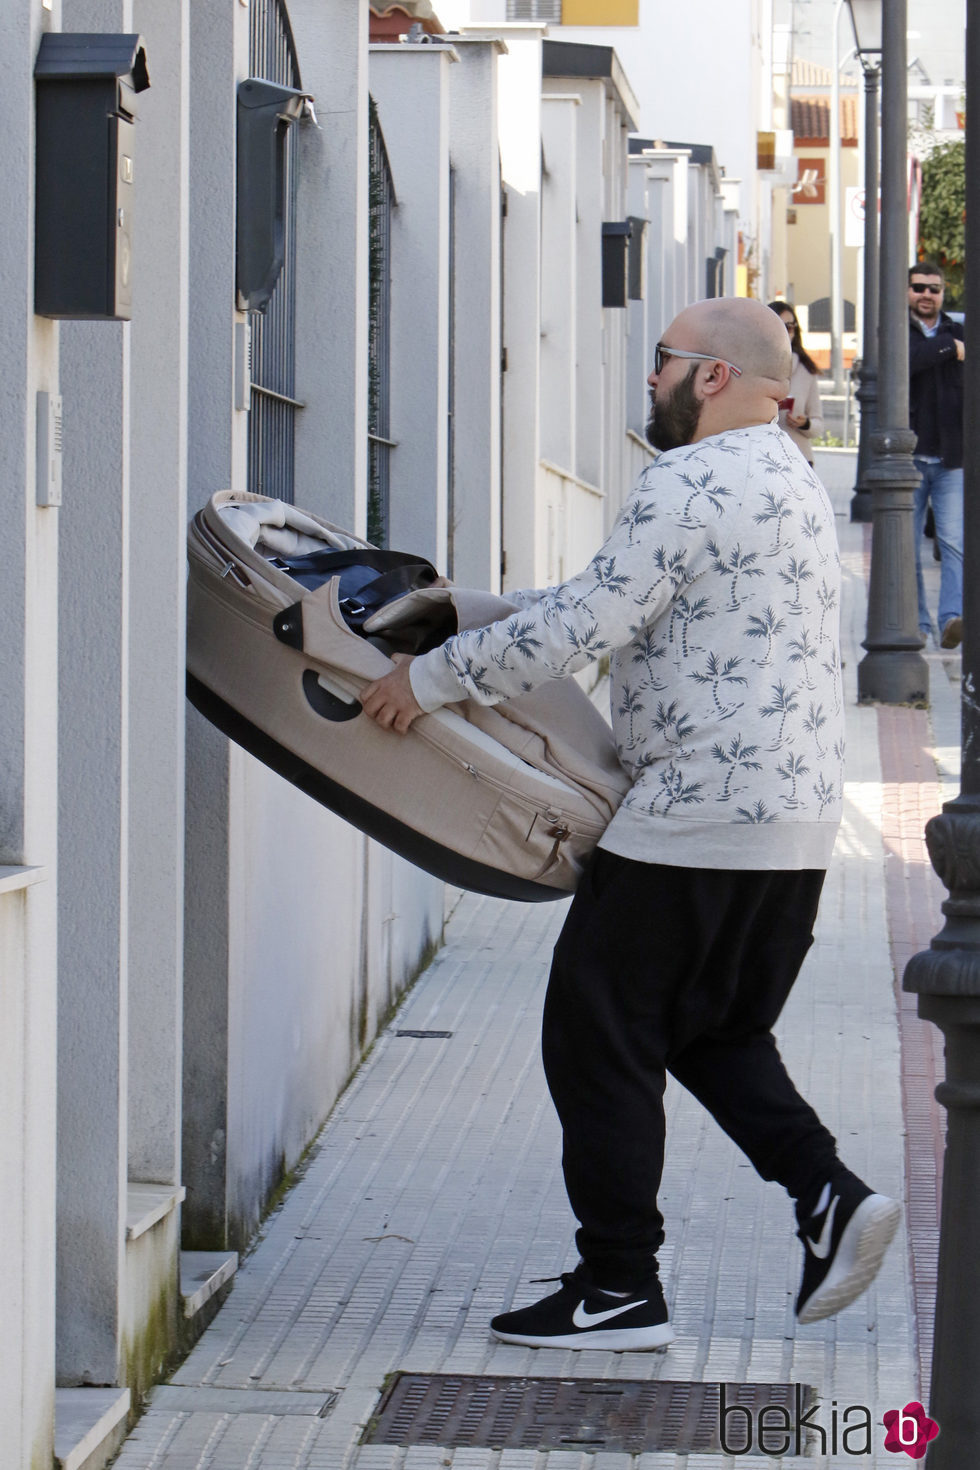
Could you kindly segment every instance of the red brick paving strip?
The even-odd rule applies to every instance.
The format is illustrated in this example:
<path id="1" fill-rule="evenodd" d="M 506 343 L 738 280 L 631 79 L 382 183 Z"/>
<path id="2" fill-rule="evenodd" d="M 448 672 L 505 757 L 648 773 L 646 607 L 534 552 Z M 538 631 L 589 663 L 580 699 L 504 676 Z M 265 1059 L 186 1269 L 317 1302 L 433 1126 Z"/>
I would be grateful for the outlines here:
<path id="1" fill-rule="evenodd" d="M 941 905 L 947 893 L 930 865 L 924 838 L 925 823 L 940 810 L 941 798 L 926 711 L 880 705 L 877 712 L 882 782 L 882 823 L 888 927 L 900 1028 L 903 1103 L 906 1125 L 907 1224 L 916 1317 L 921 1389 L 924 1399 L 928 1394 L 933 1341 L 945 1114 L 933 1091 L 944 1075 L 943 1038 L 937 1027 L 918 1018 L 917 998 L 901 990 L 903 970 L 913 954 L 926 949 L 943 924 Z"/>

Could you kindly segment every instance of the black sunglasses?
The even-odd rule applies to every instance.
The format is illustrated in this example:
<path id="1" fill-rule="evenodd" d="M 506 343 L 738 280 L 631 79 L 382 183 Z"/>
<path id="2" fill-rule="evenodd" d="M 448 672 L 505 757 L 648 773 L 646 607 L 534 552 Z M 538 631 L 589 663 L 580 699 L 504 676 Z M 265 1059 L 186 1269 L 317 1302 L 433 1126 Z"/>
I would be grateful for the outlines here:
<path id="1" fill-rule="evenodd" d="M 944 288 L 942 285 L 933 285 L 917 282 L 909 283 L 909 289 L 916 294 L 929 293 L 937 296 L 943 294 Z"/>
<path id="2" fill-rule="evenodd" d="M 663 370 L 664 359 L 671 356 L 681 359 L 712 361 L 719 361 L 724 363 L 736 377 L 741 375 L 742 370 L 734 364 L 713 355 L 668 347 L 659 341 L 655 346 L 654 365 L 654 373 L 659 376 Z"/>

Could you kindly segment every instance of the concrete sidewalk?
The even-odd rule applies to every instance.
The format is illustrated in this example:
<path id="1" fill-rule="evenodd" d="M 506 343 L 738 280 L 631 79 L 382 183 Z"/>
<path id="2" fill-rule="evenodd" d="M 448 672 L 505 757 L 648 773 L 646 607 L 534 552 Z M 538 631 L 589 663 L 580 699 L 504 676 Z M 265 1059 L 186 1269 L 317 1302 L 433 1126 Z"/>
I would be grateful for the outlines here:
<path id="1" fill-rule="evenodd" d="M 515 1405 L 530 1378 L 677 1385 L 681 1395 L 664 1419 L 664 1446 L 693 1424 L 688 1384 L 809 1385 L 819 1399 L 809 1444 L 805 1458 L 753 1456 L 754 1465 L 896 1465 L 879 1422 L 884 1411 L 926 1396 L 916 1319 L 927 1315 L 935 1246 L 935 1151 L 941 1130 L 928 1095 L 906 1153 L 907 1093 L 900 1064 L 915 1010 L 897 1005 L 893 964 L 939 927 L 941 890 L 924 863 L 920 825 L 940 801 L 940 776 L 955 794 L 958 659 L 930 653 L 933 712 L 889 711 L 889 724 L 854 701 L 864 631 L 868 536 L 847 520 L 854 454 L 821 454 L 818 467 L 833 492 L 844 561 L 843 639 L 848 705 L 848 771 L 844 823 L 827 883 L 815 945 L 778 1029 L 790 1072 L 838 1138 L 846 1161 L 882 1191 L 904 1198 L 907 1172 L 924 1186 L 871 1291 L 835 1319 L 800 1328 L 792 1314 L 802 1258 L 790 1205 L 778 1187 L 764 1184 L 696 1103 L 672 1083 L 668 1093 L 668 1152 L 662 1197 L 668 1232 L 661 1265 L 677 1340 L 664 1354 L 536 1351 L 492 1342 L 486 1329 L 490 1315 L 543 1294 L 533 1278 L 553 1277 L 574 1263 L 573 1230 L 560 1174 L 558 1133 L 537 1056 L 539 1017 L 549 958 L 566 904 L 518 905 L 464 895 L 453 912 L 443 947 L 353 1081 L 324 1129 L 308 1168 L 243 1264 L 226 1305 L 169 1384 L 158 1389 L 116 1461 L 119 1470 L 437 1470 L 622 1470 L 708 1470 L 745 1461 L 712 1451 L 603 1449 L 591 1420 L 566 1422 L 561 1447 L 542 1447 L 542 1415 L 506 1449 L 472 1447 L 464 1434 L 487 1400 L 473 1397 L 461 1431 L 414 1445 L 360 1441 L 374 1422 L 389 1374 L 448 1375 L 442 1394 L 466 1393 L 471 1375 L 506 1379 Z M 871 1453 L 858 1456 L 862 1435 L 843 1436 L 862 1408 L 871 1417 Z M 921 894 L 915 923 L 890 895 L 890 884 Z M 922 1027 L 917 1044 L 936 1062 L 929 1028 Z M 411 1398 L 394 1435 L 412 1426 Z M 883 780 L 882 728 L 892 737 Z M 901 807 L 907 779 L 917 801 Z"/>

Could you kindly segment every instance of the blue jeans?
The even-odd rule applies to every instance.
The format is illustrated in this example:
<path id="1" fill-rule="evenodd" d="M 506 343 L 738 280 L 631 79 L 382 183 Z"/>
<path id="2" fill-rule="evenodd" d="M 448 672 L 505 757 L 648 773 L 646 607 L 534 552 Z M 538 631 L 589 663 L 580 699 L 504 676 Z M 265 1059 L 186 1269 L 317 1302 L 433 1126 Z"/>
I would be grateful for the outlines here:
<path id="1" fill-rule="evenodd" d="M 931 630 L 931 620 L 926 601 L 921 561 L 924 528 L 927 505 L 931 500 L 935 525 L 935 536 L 941 552 L 941 571 L 938 614 L 939 634 L 951 619 L 962 615 L 963 559 L 963 468 L 947 469 L 940 463 L 916 458 L 915 464 L 922 477 L 915 491 L 914 504 L 914 526 L 919 628 L 927 636 Z"/>

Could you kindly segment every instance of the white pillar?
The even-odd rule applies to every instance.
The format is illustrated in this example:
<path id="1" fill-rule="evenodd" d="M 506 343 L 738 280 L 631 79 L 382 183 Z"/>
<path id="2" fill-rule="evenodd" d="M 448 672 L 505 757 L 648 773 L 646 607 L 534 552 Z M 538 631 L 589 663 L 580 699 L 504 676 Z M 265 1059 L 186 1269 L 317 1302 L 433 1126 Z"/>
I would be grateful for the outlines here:
<path id="1" fill-rule="evenodd" d="M 130 577 L 129 705 L 129 1180 L 180 1184 L 180 1099 L 182 1060 L 184 775 L 185 692 L 184 681 L 187 488 L 187 336 L 188 238 L 189 0 L 134 0 L 133 25 L 146 41 L 152 86 L 141 95 L 138 128 L 139 209 L 134 220 L 134 277 L 130 367 L 134 413 L 130 436 L 131 475 L 138 492 L 130 497 L 130 537 L 135 567 Z"/>
<path id="2" fill-rule="evenodd" d="M 452 38 L 459 64 L 450 68 L 450 156 L 455 175 L 452 276 L 454 333 L 452 394 L 454 427 L 452 436 L 450 544 L 452 577 L 461 585 L 499 590 L 501 570 L 501 256 L 502 232 L 497 81 L 499 57 L 507 53 L 504 41 L 463 34 Z"/>
<path id="3" fill-rule="evenodd" d="M 389 518 L 389 540 L 393 548 L 424 554 L 444 573 L 447 565 L 448 522 L 449 364 L 449 68 L 456 63 L 456 53 L 446 45 L 395 45 L 371 46 L 370 82 L 389 158 L 397 202 L 391 223 L 391 337 L 390 434 L 397 447 L 391 451 Z"/>
<path id="4" fill-rule="evenodd" d="M 665 221 L 665 295 L 662 318 L 654 323 L 654 342 L 659 339 L 663 328 L 687 305 L 697 299 L 689 273 L 688 242 L 689 231 L 688 204 L 691 171 L 689 150 L 658 150 L 644 153 L 652 177 L 665 179 L 669 186 L 667 205 L 668 215 Z"/>
<path id="5" fill-rule="evenodd" d="M 627 401 L 628 385 L 626 379 L 628 306 L 624 308 L 605 308 L 602 313 L 602 353 L 605 366 L 602 454 L 598 484 L 604 493 L 604 523 L 606 532 L 610 530 L 630 490 L 626 457 Z M 600 90 L 601 152 L 604 189 L 602 220 L 623 221 L 627 214 L 628 127 L 634 126 L 610 81 L 604 80 L 595 84 Z M 599 292 L 601 298 L 601 270 Z"/>
<path id="6" fill-rule="evenodd" d="M 542 99 L 542 138 L 545 173 L 542 182 L 542 257 L 544 264 L 541 287 L 541 452 L 543 458 L 573 474 L 576 468 L 579 357 L 578 242 L 578 139 L 577 116 L 582 100 L 577 94 L 545 93 Z"/>
<path id="7" fill-rule="evenodd" d="M 68 321 L 61 328 L 61 377 L 64 400 L 64 495 L 60 578 L 58 1207 L 58 1377 L 61 1384 L 119 1383 L 124 1282 L 128 1096 L 129 818 L 130 327 L 128 323 Z M 130 0 L 80 0 L 64 14 L 68 30 L 132 33 Z"/>
<path id="8" fill-rule="evenodd" d="M 605 313 L 602 303 L 602 224 L 607 219 L 603 148 L 605 95 L 602 81 L 582 78 L 578 93 L 583 101 L 577 113 L 579 164 L 577 191 L 577 341 L 575 474 L 587 482 L 605 490 L 604 471 L 608 364 L 605 359 Z M 567 86 L 566 79 L 559 79 L 552 85 Z"/>
<path id="9" fill-rule="evenodd" d="M 126 1186 L 129 772 L 129 325 L 104 322 L 65 322 L 62 327 L 61 377 L 64 400 L 64 493 L 60 595 L 60 733 L 58 1165 L 58 1364 L 61 1383 L 117 1383 Z"/>
<path id="10" fill-rule="evenodd" d="M 235 408 L 235 331 L 244 329 L 245 317 L 235 311 L 235 225 L 236 87 L 248 74 L 248 12 L 242 4 L 190 6 L 190 89 L 189 196 L 194 244 L 189 263 L 188 414 L 188 506 L 193 513 L 219 488 L 246 488 L 247 414 Z M 229 816 L 232 770 L 245 758 L 195 711 L 187 708 L 184 975 L 183 1178 L 188 1192 L 184 1207 L 184 1242 L 188 1247 L 217 1249 L 226 1246 L 229 1004 L 232 933 Z"/>
<path id="11" fill-rule="evenodd" d="M 505 588 L 535 585 L 537 554 L 535 527 L 540 436 L 541 135 L 542 41 L 546 27 L 538 22 L 464 26 L 465 35 L 503 37 L 508 49 L 498 65 L 498 108 L 501 169 L 506 202 L 503 251 L 503 351 L 506 363 L 502 393 L 502 532 Z"/>
<path id="12" fill-rule="evenodd" d="M 0 892 L 0 987 L 3 1015 L 0 1042 L 0 1258 L 4 1263 L 4 1332 L 0 1337 L 0 1415 L 4 1454 L 14 1466 L 50 1464 L 53 1452 L 55 1351 L 56 928 L 57 754 L 57 599 L 58 509 L 37 507 L 36 424 L 38 391 L 58 393 L 58 326 L 33 315 L 34 150 L 34 65 L 42 31 L 59 20 L 36 0 L 6 6 L 4 29 L 4 85 L 0 92 L 0 123 L 5 140 L 5 207 L 0 213 L 0 275 L 5 299 L 5 349 L 0 355 L 0 513 L 8 532 L 0 543 Z"/>
<path id="13" fill-rule="evenodd" d="M 653 353 L 658 336 L 653 335 L 665 295 L 664 280 L 665 257 L 664 246 L 664 181 L 653 177 L 642 154 L 630 157 L 628 173 L 628 214 L 647 221 L 645 248 L 645 298 L 629 302 L 626 383 L 627 428 L 643 438 L 649 413 L 649 395 L 646 379 L 653 366 Z"/>
<path id="14" fill-rule="evenodd" d="M 312 408 L 298 413 L 296 429 L 296 502 L 361 535 L 365 535 L 367 508 L 368 245 L 368 92 L 367 88 L 368 8 L 364 0 L 289 0 L 291 25 L 298 50 L 303 87 L 315 96 L 319 129 L 304 122 L 299 128 L 296 279 L 297 309 L 296 372 L 300 395 Z"/>

